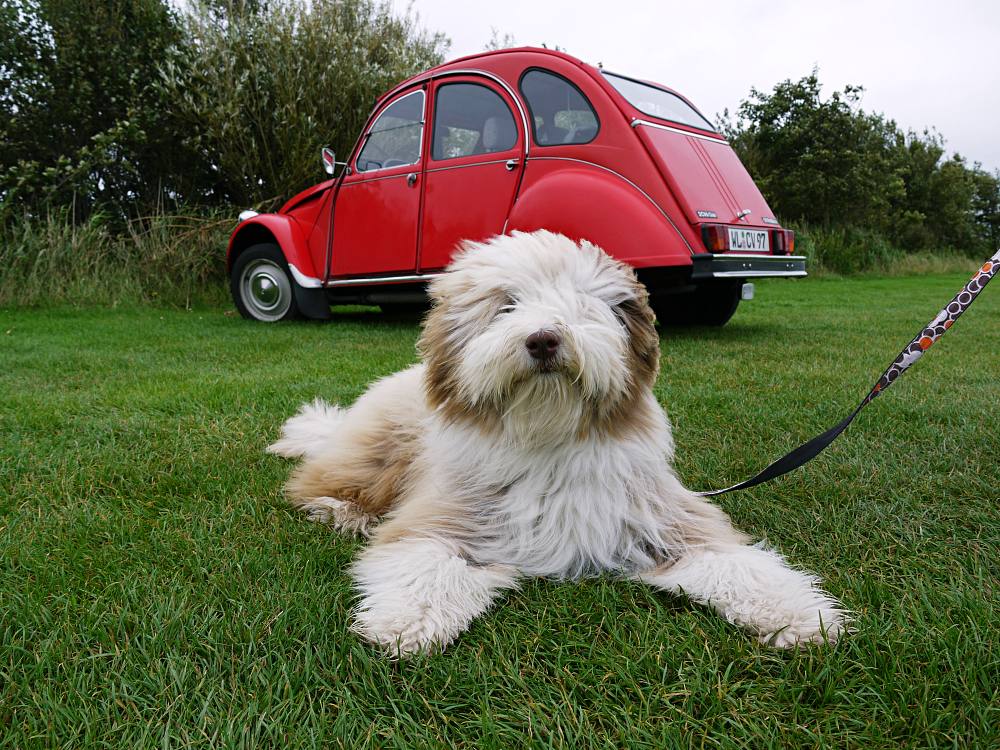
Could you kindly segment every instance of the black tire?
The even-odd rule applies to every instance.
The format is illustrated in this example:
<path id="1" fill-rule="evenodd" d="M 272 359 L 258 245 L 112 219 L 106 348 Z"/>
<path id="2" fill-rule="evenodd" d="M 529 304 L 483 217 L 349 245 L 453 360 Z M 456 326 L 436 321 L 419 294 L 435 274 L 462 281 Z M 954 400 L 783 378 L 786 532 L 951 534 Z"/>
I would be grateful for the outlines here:
<path id="1" fill-rule="evenodd" d="M 301 313 L 296 300 L 295 283 L 290 273 L 285 259 L 279 247 L 271 242 L 250 246 L 237 257 L 230 275 L 230 290 L 237 309 L 244 318 L 265 322 L 273 322 L 301 318 Z"/>
<path id="2" fill-rule="evenodd" d="M 651 306 L 661 324 L 668 325 L 680 325 L 723 326 L 732 318 L 738 307 L 741 297 L 742 281 L 716 281 L 702 284 L 694 291 L 671 295 L 659 295 L 651 298 Z"/>

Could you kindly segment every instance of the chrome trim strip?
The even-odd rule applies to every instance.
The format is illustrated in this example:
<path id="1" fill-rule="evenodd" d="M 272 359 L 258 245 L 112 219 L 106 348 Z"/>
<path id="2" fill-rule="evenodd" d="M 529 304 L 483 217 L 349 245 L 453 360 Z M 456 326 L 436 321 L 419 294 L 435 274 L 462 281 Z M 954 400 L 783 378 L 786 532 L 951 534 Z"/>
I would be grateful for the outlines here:
<path id="1" fill-rule="evenodd" d="M 645 197 L 664 217 L 675 231 L 692 255 L 696 253 L 671 218 L 648 194 L 632 181 L 611 169 L 595 163 L 579 159 L 567 157 L 541 156 L 539 157 L 532 157 L 530 161 L 545 160 L 558 160 L 575 162 L 592 166 L 605 171 L 619 178 L 627 183 Z M 503 231 L 506 232 L 506 223 Z"/>
<path id="2" fill-rule="evenodd" d="M 393 276 L 375 277 L 363 277 L 328 281 L 325 286 L 328 287 L 358 285 L 371 285 L 389 283 L 428 281 L 442 275 L 441 273 L 434 273 L 430 274 L 417 274 Z"/>
<path id="3" fill-rule="evenodd" d="M 238 216 L 238 221 L 241 223 L 254 217 L 260 213 L 252 210 L 243 210 Z"/>
<path id="4" fill-rule="evenodd" d="M 415 170 L 411 169 L 407 172 L 400 172 L 396 174 L 377 176 L 367 179 L 359 179 L 348 182 L 346 180 L 342 185 L 344 188 L 356 185 L 366 184 L 372 182 L 397 178 L 401 178 L 405 179 L 409 173 L 422 171 L 419 168 Z M 401 167 L 412 167 L 415 165 L 398 165 Z M 368 173 L 353 173 L 356 175 L 362 175 Z M 398 168 L 394 166 L 388 169 L 393 169 Z M 372 170 L 373 172 L 382 170 Z"/>
<path id="5" fill-rule="evenodd" d="M 424 170 L 425 173 L 431 173 L 455 169 L 495 164 L 504 164 L 509 160 L 505 159 L 498 160 L 484 161 L 473 163 L 447 166 Z"/>
<path id="6" fill-rule="evenodd" d="M 748 278 L 771 277 L 804 277 L 808 275 L 806 271 L 775 271 L 752 270 L 748 271 L 718 271 L 710 273 L 712 278 Z"/>
<path id="7" fill-rule="evenodd" d="M 672 127 L 635 118 L 631 122 L 631 126 L 634 128 L 641 125 L 663 130 L 719 144 L 728 144 L 728 140 L 716 138 Z"/>
<path id="8" fill-rule="evenodd" d="M 801 261 L 806 261 L 808 256 L 786 255 L 756 254 L 747 253 L 721 253 L 711 256 L 715 259 L 722 261 L 729 259 L 744 260 L 754 260 L 772 263 L 777 263 Z"/>
<path id="9" fill-rule="evenodd" d="M 308 276 L 304 274 L 293 264 L 289 262 L 288 266 L 296 283 L 301 287 L 306 288 L 319 288 L 324 285 L 320 279 Z"/>
<path id="10" fill-rule="evenodd" d="M 508 94 L 517 107 L 522 120 L 522 124 L 524 131 L 524 153 L 526 158 L 530 149 L 531 131 L 528 126 L 528 120 L 524 109 L 520 100 L 511 87 L 503 79 L 492 73 L 477 69 L 461 69 L 445 71 L 433 76 L 431 80 L 456 75 L 478 75 L 486 77 L 492 80 L 501 86 Z"/>

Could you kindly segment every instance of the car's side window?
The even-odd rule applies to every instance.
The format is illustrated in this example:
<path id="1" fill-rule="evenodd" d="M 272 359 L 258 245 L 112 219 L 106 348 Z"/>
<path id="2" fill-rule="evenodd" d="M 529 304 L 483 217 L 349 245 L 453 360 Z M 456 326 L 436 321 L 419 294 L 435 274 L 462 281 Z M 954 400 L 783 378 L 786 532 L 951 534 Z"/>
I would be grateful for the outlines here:
<path id="1" fill-rule="evenodd" d="M 599 129 L 599 122 L 593 107 L 581 91 L 573 84 L 563 77 L 545 70 L 531 68 L 521 77 L 520 88 L 531 114 L 535 142 L 540 146 L 587 143 L 595 138 Z"/>
<path id="2" fill-rule="evenodd" d="M 473 155 L 495 153 L 509 150 L 517 144 L 518 134 L 513 114 L 501 97 L 487 86 L 469 83 L 452 83 L 439 86 L 435 99 L 434 124 L 431 158 L 437 161 Z"/>
<path id="3" fill-rule="evenodd" d="M 382 112 L 370 130 L 365 143 L 356 160 L 357 172 L 366 172 L 400 166 L 416 164 L 420 158 L 423 124 L 424 102 L 425 96 L 423 91 L 419 90 L 406 95 L 394 102 Z"/>

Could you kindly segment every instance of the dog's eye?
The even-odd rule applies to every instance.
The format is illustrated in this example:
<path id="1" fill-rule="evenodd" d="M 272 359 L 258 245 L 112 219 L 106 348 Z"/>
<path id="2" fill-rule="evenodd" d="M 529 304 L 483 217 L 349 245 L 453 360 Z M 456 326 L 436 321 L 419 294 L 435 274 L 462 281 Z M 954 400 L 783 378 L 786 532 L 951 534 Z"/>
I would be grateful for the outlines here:
<path id="1" fill-rule="evenodd" d="M 505 298 L 503 303 L 497 311 L 497 315 L 506 314 L 512 312 L 516 309 L 516 301 L 511 297 L 508 294 Z"/>

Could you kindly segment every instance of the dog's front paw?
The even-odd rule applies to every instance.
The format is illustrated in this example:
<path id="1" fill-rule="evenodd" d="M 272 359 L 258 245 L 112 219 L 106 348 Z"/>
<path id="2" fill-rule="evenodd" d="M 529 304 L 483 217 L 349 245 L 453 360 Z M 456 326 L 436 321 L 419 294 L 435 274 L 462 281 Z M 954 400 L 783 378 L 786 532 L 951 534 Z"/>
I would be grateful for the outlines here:
<path id="1" fill-rule="evenodd" d="M 495 565 L 484 566 L 472 565 L 439 540 L 415 538 L 376 545 L 365 550 L 352 569 L 361 598 L 354 613 L 353 629 L 365 639 L 379 646 L 390 656 L 406 656 L 417 652 L 440 650 L 457 638 L 477 616 L 484 613 L 499 590 L 515 587 L 517 573 L 514 569 Z"/>
<path id="2" fill-rule="evenodd" d="M 430 652 L 444 648 L 460 631 L 449 633 L 434 616 L 429 607 L 413 603 L 391 607 L 382 607 L 369 601 L 363 601 L 354 614 L 353 630 L 366 640 L 378 646 L 389 656 L 405 657 L 422 652 Z"/>

